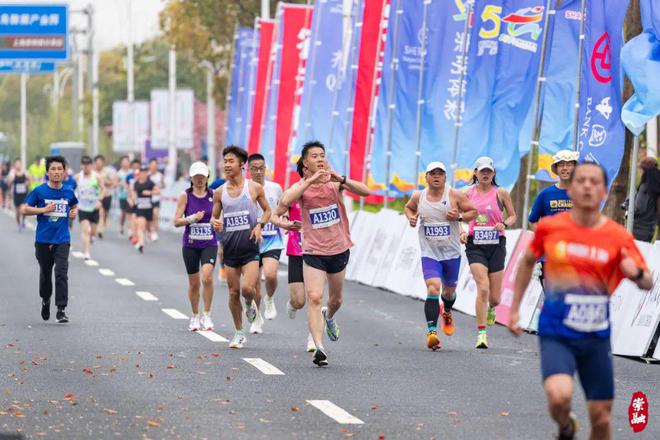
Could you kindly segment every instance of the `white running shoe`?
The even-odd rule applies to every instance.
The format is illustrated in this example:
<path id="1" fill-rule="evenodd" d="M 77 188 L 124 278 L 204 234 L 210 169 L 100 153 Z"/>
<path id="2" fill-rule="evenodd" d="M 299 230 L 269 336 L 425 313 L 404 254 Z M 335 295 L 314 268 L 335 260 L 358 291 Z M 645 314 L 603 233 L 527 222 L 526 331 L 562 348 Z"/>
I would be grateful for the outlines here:
<path id="1" fill-rule="evenodd" d="M 268 320 L 272 320 L 276 318 L 277 316 L 277 312 L 273 298 L 265 294 L 264 299 L 265 306 L 264 317 Z"/>
<path id="2" fill-rule="evenodd" d="M 152 232 L 151 236 L 151 240 L 155 242 L 156 241 L 158 241 L 159 237 L 157 232 Z"/>
<path id="3" fill-rule="evenodd" d="M 257 315 L 255 320 L 252 323 L 250 329 L 250 334 L 261 334 L 263 333 L 263 329 L 262 327 L 265 321 L 264 320 L 260 313 L 257 310 Z"/>
<path id="4" fill-rule="evenodd" d="M 197 331 L 201 329 L 201 323 L 200 314 L 192 315 L 190 319 L 189 330 L 192 331 Z"/>
<path id="5" fill-rule="evenodd" d="M 308 335 L 307 342 L 307 346 L 306 351 L 309 352 L 314 352 L 316 349 L 316 345 L 310 332 Z"/>
<path id="6" fill-rule="evenodd" d="M 90 253 L 85 253 L 83 256 L 84 260 L 87 261 L 91 259 Z"/>
<path id="7" fill-rule="evenodd" d="M 234 336 L 230 342 L 229 344 L 229 348 L 233 348 L 238 349 L 243 347 L 246 341 L 246 337 L 243 330 L 239 330 L 241 331 L 236 331 Z"/>
<path id="8" fill-rule="evenodd" d="M 214 324 L 211 318 L 210 313 L 201 313 L 200 324 L 200 329 L 210 331 L 214 329 Z"/>
<path id="9" fill-rule="evenodd" d="M 247 319 L 250 323 L 254 322 L 256 318 L 258 310 L 257 309 L 256 304 L 254 300 L 249 303 L 251 304 L 246 304 L 245 314 Z"/>
<path id="10" fill-rule="evenodd" d="M 288 315 L 290 319 L 295 319 L 297 311 L 298 310 L 294 308 L 289 300 L 286 304 L 287 308 Z"/>

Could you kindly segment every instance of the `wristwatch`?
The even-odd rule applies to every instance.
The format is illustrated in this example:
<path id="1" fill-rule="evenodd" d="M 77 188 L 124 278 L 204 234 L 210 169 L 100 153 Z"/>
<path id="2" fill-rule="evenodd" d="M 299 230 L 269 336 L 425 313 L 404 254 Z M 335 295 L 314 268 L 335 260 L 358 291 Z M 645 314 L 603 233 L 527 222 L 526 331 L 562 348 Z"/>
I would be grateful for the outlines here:
<path id="1" fill-rule="evenodd" d="M 264 228 L 266 223 L 262 222 L 257 223 L 260 225 L 262 229 Z"/>
<path id="2" fill-rule="evenodd" d="M 341 176 L 343 177 L 341 183 L 339 184 L 343 184 L 342 185 L 346 183 L 347 179 L 347 176 Z"/>

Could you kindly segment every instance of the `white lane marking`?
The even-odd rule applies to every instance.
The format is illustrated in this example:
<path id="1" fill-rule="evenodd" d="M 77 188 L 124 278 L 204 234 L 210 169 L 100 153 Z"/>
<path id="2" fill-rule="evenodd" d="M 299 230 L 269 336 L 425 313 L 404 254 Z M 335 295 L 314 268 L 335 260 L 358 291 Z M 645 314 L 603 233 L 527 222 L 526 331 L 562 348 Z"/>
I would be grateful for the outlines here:
<path id="1" fill-rule="evenodd" d="M 250 364 L 259 370 L 263 373 L 267 375 L 283 375 L 286 374 L 271 364 L 267 362 L 260 358 L 243 358 L 243 360 Z"/>
<path id="2" fill-rule="evenodd" d="M 101 268 L 100 270 L 99 268 L 99 273 L 104 276 L 114 276 L 115 274 L 112 270 L 105 268 Z"/>
<path id="3" fill-rule="evenodd" d="M 75 258 L 82 259 L 84 255 L 82 252 L 78 251 L 74 251 L 73 250 L 72 255 Z"/>
<path id="4" fill-rule="evenodd" d="M 25 226 L 32 231 L 36 231 L 36 225 L 30 222 L 26 222 Z"/>
<path id="5" fill-rule="evenodd" d="M 126 287 L 134 286 L 135 284 L 131 281 L 125 278 L 116 278 L 115 281 L 119 284 Z"/>
<path id="6" fill-rule="evenodd" d="M 204 330 L 200 330 L 195 333 L 197 333 L 203 336 L 213 342 L 228 342 L 228 339 L 227 339 L 220 335 L 212 331 Z"/>
<path id="7" fill-rule="evenodd" d="M 288 276 L 288 271 L 283 270 L 279 270 L 278 272 L 278 276 Z"/>
<path id="8" fill-rule="evenodd" d="M 145 291 L 136 291 L 136 295 L 137 295 L 142 299 L 146 301 L 156 301 L 159 299 L 158 298 L 149 292 Z"/>
<path id="9" fill-rule="evenodd" d="M 184 314 L 175 309 L 163 308 L 162 311 L 174 319 L 188 319 L 188 317 Z"/>
<path id="10" fill-rule="evenodd" d="M 364 422 L 357 418 L 353 416 L 341 408 L 333 403 L 327 400 L 307 400 L 308 403 L 320 410 L 325 414 L 336 421 L 341 424 L 364 424 Z"/>
<path id="11" fill-rule="evenodd" d="M 85 264 L 92 267 L 96 267 L 100 265 L 99 264 L 97 261 L 90 259 L 85 261 Z"/>

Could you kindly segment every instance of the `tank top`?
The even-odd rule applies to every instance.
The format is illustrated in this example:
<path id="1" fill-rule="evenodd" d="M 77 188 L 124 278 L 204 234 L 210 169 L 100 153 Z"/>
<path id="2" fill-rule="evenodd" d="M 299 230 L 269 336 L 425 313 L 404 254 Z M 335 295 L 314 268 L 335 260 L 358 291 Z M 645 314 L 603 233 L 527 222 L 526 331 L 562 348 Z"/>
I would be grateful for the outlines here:
<path id="1" fill-rule="evenodd" d="M 163 178 L 163 174 L 159 171 L 149 176 L 149 179 L 156 185 L 160 187 L 162 187 Z M 152 195 L 152 202 L 159 202 L 160 200 L 160 194 L 155 194 L 157 195 Z"/>
<path id="2" fill-rule="evenodd" d="M 86 212 L 92 212 L 96 210 L 96 205 L 100 195 L 101 191 L 97 175 L 93 170 L 89 176 L 85 176 L 83 172 L 80 172 L 78 176 L 78 181 L 76 191 L 76 195 L 79 202 L 78 206 L 79 210 Z"/>
<path id="3" fill-rule="evenodd" d="M 153 182 L 148 179 L 143 183 L 139 182 L 136 177 L 133 181 L 133 187 L 136 194 L 136 210 L 151 210 L 153 207 L 151 199 L 151 195 L 144 194 L 145 191 L 153 191 L 154 186 Z"/>
<path id="4" fill-rule="evenodd" d="M 237 197 L 230 197 L 227 189 L 228 183 L 225 183 L 222 187 L 222 197 L 221 195 L 223 222 L 224 226 L 223 251 L 225 255 L 232 259 L 237 259 L 248 258 L 259 254 L 259 245 L 252 239 L 250 239 L 250 235 L 257 222 L 257 207 L 255 201 L 252 200 L 249 190 L 249 181 L 244 178 L 244 185 L 241 194 Z"/>
<path id="5" fill-rule="evenodd" d="M 420 220 L 419 235 L 421 252 L 421 256 L 433 259 L 439 261 L 454 259 L 460 257 L 461 244 L 460 241 L 460 222 L 447 220 L 447 213 L 452 207 L 451 201 L 449 196 L 450 192 L 450 187 L 446 185 L 441 201 L 434 202 L 427 200 L 428 189 L 424 189 L 420 195 L 419 210 Z"/>
<path id="6" fill-rule="evenodd" d="M 22 196 L 27 194 L 28 190 L 27 183 L 27 178 L 24 173 L 20 175 L 16 174 L 13 181 L 13 194 L 18 196 Z"/>
<path id="7" fill-rule="evenodd" d="M 350 236 L 348 217 L 338 186 L 333 182 L 312 185 L 304 192 L 300 200 L 301 214 L 302 218 L 303 254 L 326 256 L 341 254 L 353 246 Z"/>
<path id="8" fill-rule="evenodd" d="M 494 186 L 485 194 L 480 193 L 476 185 L 468 190 L 467 195 L 468 199 L 474 204 L 478 212 L 477 218 L 469 222 L 469 231 L 468 235 L 473 238 L 473 243 L 479 245 L 490 245 L 499 243 L 499 237 L 504 236 L 504 232 L 498 232 L 495 228 L 495 224 L 503 222 L 503 213 L 497 193 L 498 187 Z"/>
<path id="9" fill-rule="evenodd" d="M 124 200 L 128 198 L 128 189 L 127 177 L 131 170 L 126 171 L 122 169 L 118 170 L 119 182 L 119 189 L 118 196 L 120 200 Z"/>
<path id="10" fill-rule="evenodd" d="M 183 236 L 183 246 L 190 248 L 204 248 L 217 246 L 216 235 L 211 223 L 211 219 L 213 207 L 213 191 L 209 189 L 203 197 L 196 196 L 191 188 L 186 190 L 187 202 L 185 207 L 184 216 L 192 215 L 200 211 L 204 212 L 203 218 L 197 223 L 186 225 Z"/>
<path id="11" fill-rule="evenodd" d="M 280 228 L 269 222 L 264 227 L 262 234 L 264 242 L 260 247 L 260 252 L 262 253 L 273 250 L 280 250 L 284 248 L 284 242 Z M 265 181 L 263 187 L 265 196 L 270 207 L 273 211 L 276 209 L 282 194 L 282 189 L 279 184 L 271 181 Z M 261 218 L 263 211 L 259 205 L 257 205 L 257 218 Z"/>
<path id="12" fill-rule="evenodd" d="M 287 256 L 302 256 L 302 236 L 300 231 L 288 231 L 287 252 Z M 301 221 L 301 210 L 298 202 L 294 202 L 289 209 L 289 219 L 291 222 L 296 221 Z"/>

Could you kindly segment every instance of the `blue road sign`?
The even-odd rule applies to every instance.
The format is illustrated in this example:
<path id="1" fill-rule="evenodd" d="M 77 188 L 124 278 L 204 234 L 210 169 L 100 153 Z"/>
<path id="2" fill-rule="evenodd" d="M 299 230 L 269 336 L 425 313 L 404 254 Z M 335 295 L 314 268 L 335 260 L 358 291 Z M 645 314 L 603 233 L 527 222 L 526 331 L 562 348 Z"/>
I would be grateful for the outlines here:
<path id="1" fill-rule="evenodd" d="M 56 60 L 63 61 L 68 59 L 68 5 L 28 5 L 0 5 L 0 60 Z"/>
<path id="2" fill-rule="evenodd" d="M 44 74 L 53 73 L 55 70 L 55 62 L 49 62 L 26 60 L 16 60 L 12 61 L 0 60 L 0 74 L 18 74 L 22 73 L 35 74 Z"/>

